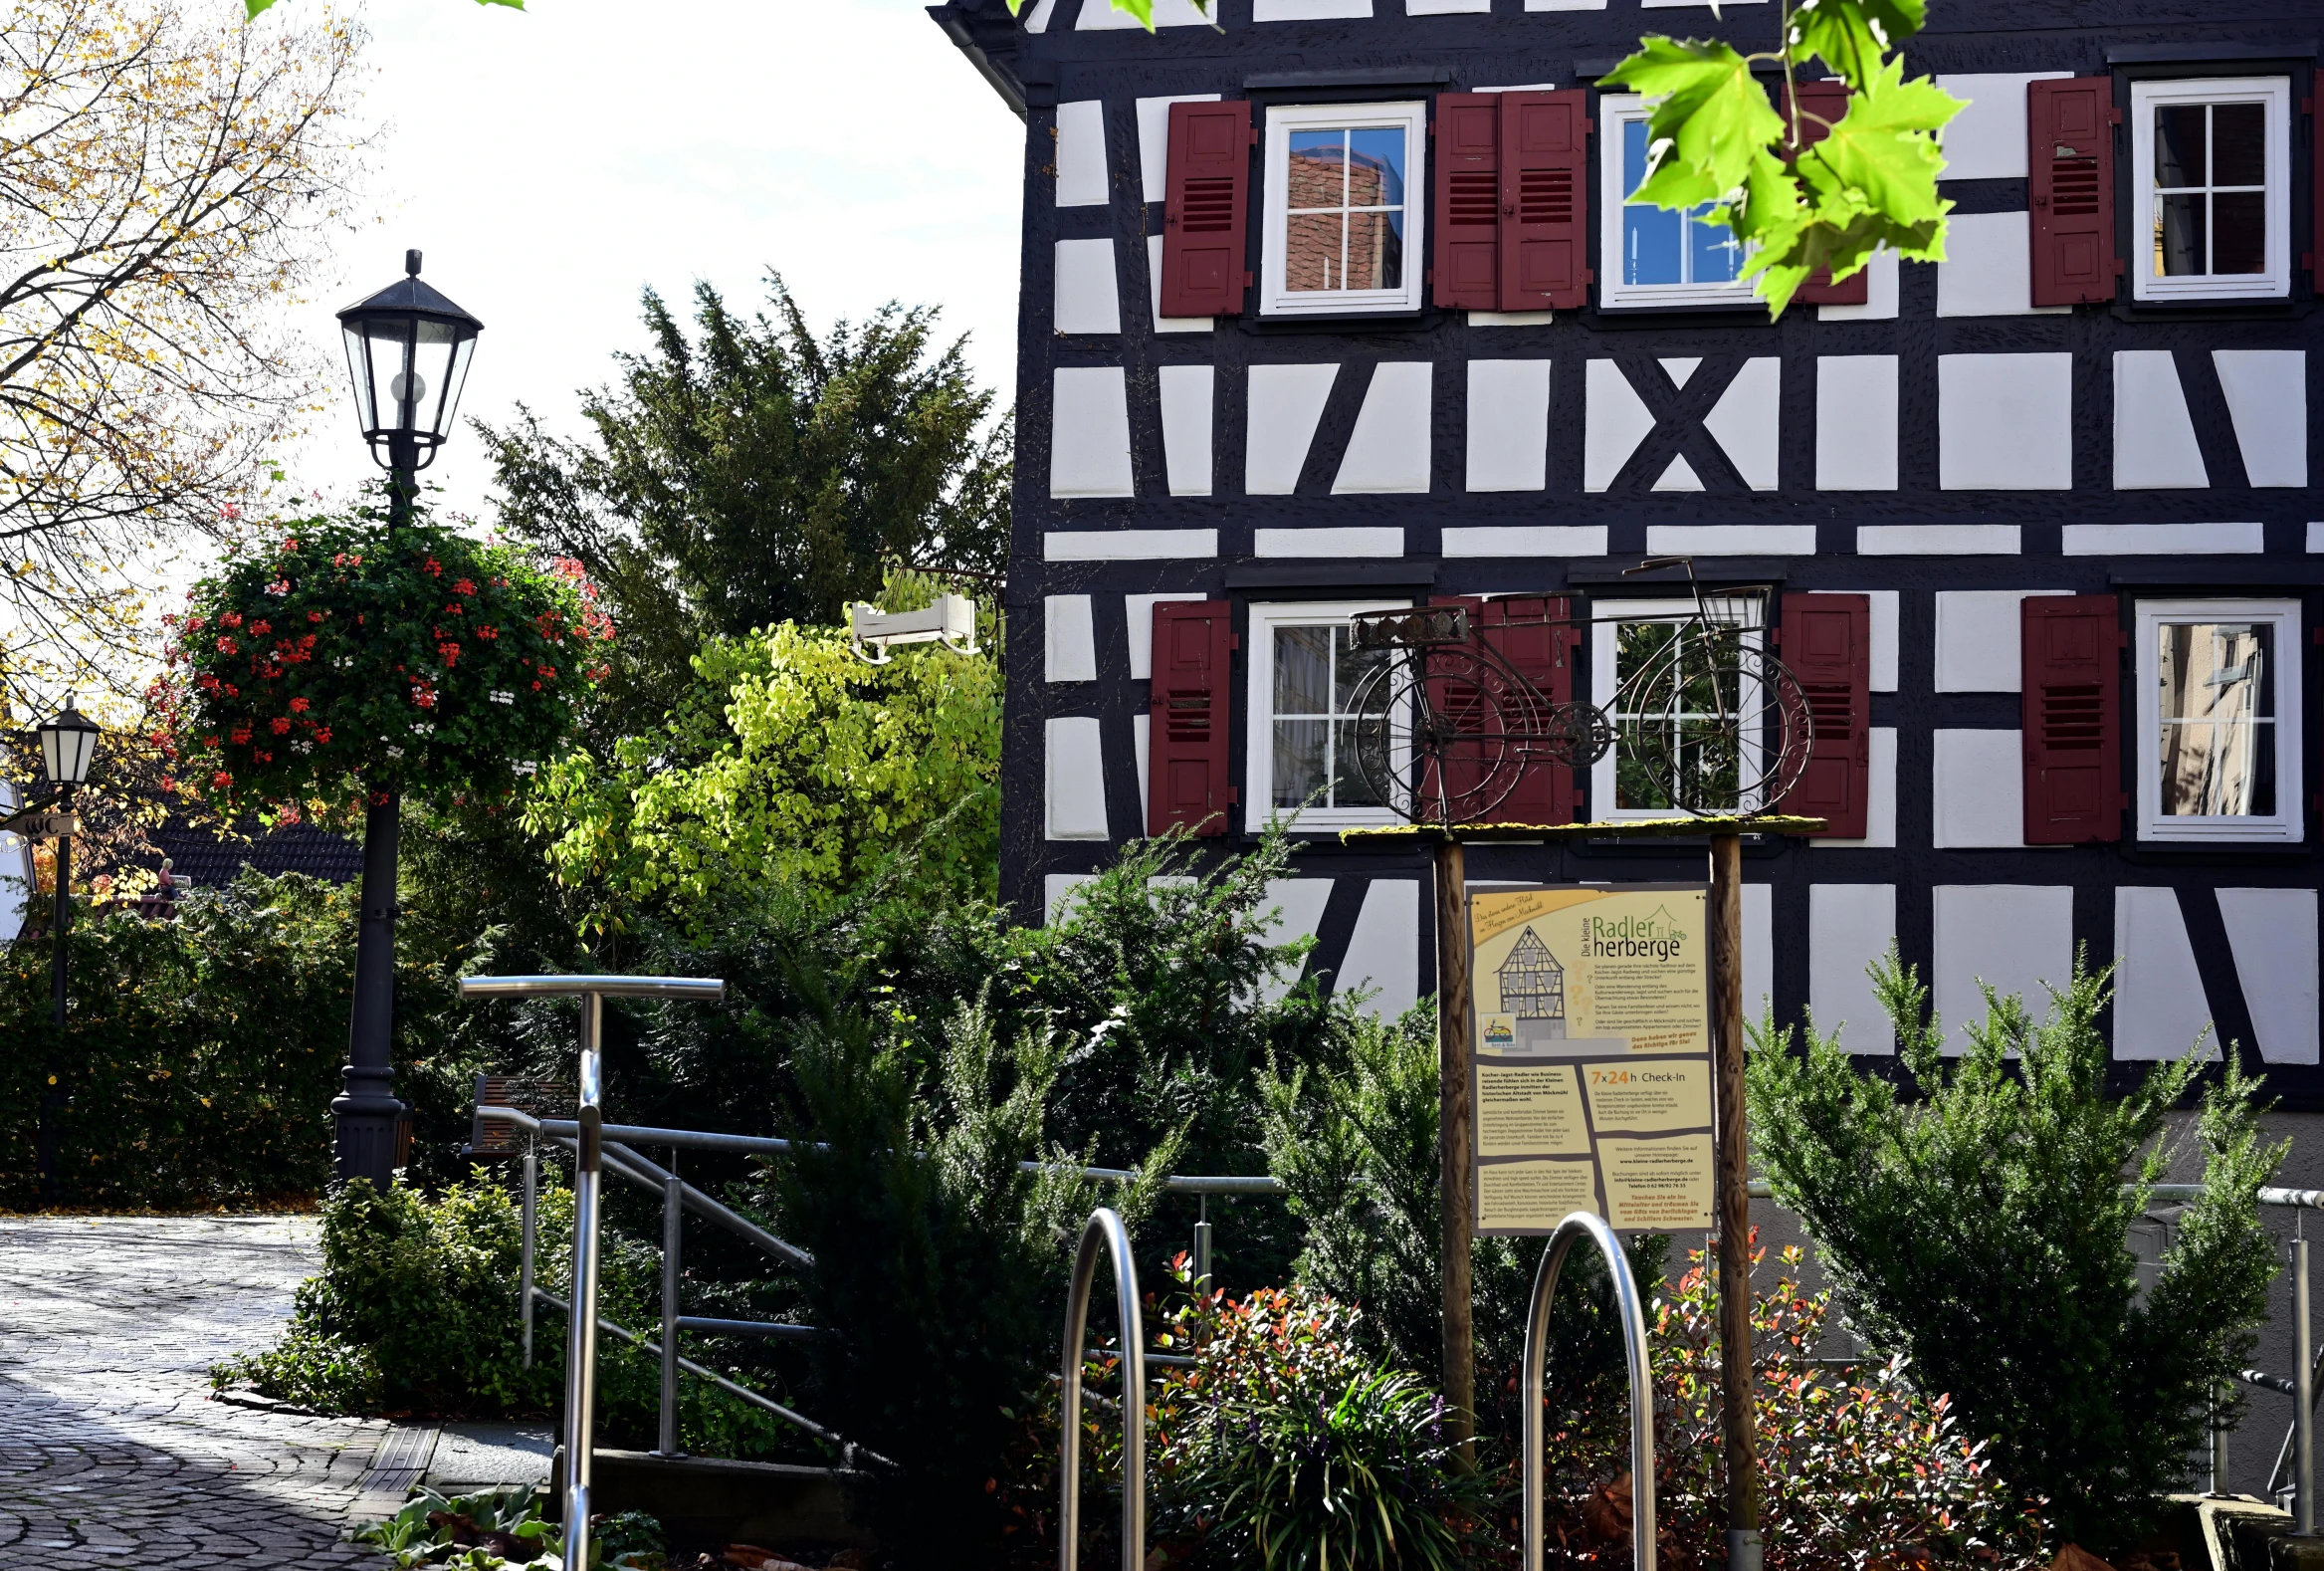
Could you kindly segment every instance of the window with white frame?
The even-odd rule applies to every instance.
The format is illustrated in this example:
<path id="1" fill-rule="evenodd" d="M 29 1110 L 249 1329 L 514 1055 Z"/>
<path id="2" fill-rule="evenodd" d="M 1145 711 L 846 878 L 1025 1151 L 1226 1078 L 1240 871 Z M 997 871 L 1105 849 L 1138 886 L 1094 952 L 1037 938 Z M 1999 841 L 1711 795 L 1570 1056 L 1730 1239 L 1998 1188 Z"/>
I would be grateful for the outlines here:
<path id="1" fill-rule="evenodd" d="M 1741 278 L 1745 250 L 1725 226 L 1701 222 L 1712 203 L 1680 213 L 1627 199 L 1644 183 L 1650 167 L 1647 100 L 1636 96 L 1605 96 L 1599 106 L 1600 190 L 1622 193 L 1623 201 L 1604 201 L 1600 239 L 1600 303 L 1607 307 L 1749 305 L 1753 296 L 1750 284 Z"/>
<path id="2" fill-rule="evenodd" d="M 1302 829 L 1330 829 L 1384 824 L 1397 819 L 1356 768 L 1354 751 L 1360 726 L 1381 724 L 1375 702 L 1369 716 L 1361 710 L 1363 679 L 1384 662 L 1384 651 L 1355 649 L 1349 619 L 1360 612 L 1399 608 L 1409 601 L 1254 605 L 1250 607 L 1248 824 L 1254 827 L 1269 816 L 1298 814 Z"/>
<path id="3" fill-rule="evenodd" d="M 2290 82 L 2286 77 L 2133 83 L 2132 91 L 2132 271 L 2135 299 L 2151 301 L 2283 298 L 2290 288 Z"/>
<path id="4" fill-rule="evenodd" d="M 2300 753 L 2299 606 L 2296 600 L 2262 599 L 2142 600 L 2138 608 L 2138 801 L 2141 838 L 2155 840 L 2300 840 L 2304 838 Z"/>
<path id="5" fill-rule="evenodd" d="M 1704 642 L 1687 636 L 1698 608 L 1691 599 L 1600 599 L 1592 603 L 1591 701 L 1613 719 L 1617 744 L 1591 766 L 1589 795 L 1591 817 L 1610 820 L 1667 817 L 1675 811 L 1666 779 L 1641 760 L 1651 758 L 1696 775 L 1737 781 L 1739 767 L 1757 776 L 1762 738 L 1744 737 L 1750 757 L 1737 758 L 1717 717 L 1765 713 L 1755 667 L 1748 662 L 1701 660 Z M 1756 651 L 1765 645 L 1766 605 L 1763 595 L 1708 596 L 1706 605 L 1715 624 L 1732 629 L 1736 644 Z M 1729 804 L 1744 812 L 1762 805 L 1756 799 L 1737 799 Z M 1638 727 L 1654 730 L 1645 747 L 1633 744 Z"/>
<path id="6" fill-rule="evenodd" d="M 1315 315 L 1416 310 L 1422 305 L 1424 199 L 1425 111 L 1421 103 L 1269 108 L 1266 128 L 1261 310 L 1267 315 Z"/>

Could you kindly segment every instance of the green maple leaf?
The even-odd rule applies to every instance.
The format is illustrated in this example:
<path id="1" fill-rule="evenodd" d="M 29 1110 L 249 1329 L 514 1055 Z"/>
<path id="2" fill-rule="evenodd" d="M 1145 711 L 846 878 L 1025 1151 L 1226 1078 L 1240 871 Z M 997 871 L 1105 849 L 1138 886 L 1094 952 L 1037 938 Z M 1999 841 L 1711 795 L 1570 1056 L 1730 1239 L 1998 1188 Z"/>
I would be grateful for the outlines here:
<path id="1" fill-rule="evenodd" d="M 1804 62 L 1819 56 L 1854 87 L 1860 87 L 1874 76 L 1886 56 L 1923 27 L 1926 0 L 1806 0 L 1793 15 L 1788 47 L 1792 61 Z"/>
<path id="2" fill-rule="evenodd" d="M 1798 156 L 1796 169 L 1816 205 L 1875 212 L 1901 228 L 1941 219 L 1947 207 L 1938 194 L 1937 179 L 1946 165 L 1934 134 L 1966 106 L 1924 77 L 1905 82 L 1901 57 L 1887 62 L 1850 96 L 1847 112 L 1825 136 Z"/>
<path id="3" fill-rule="evenodd" d="M 1782 134 L 1783 126 L 1764 90 L 1753 80 L 1747 60 L 1724 42 L 1685 41 L 1652 35 L 1641 41 L 1641 48 L 1600 81 L 1599 87 L 1624 86 L 1659 102 L 1652 111 L 1647 132 L 1659 151 L 1652 174 L 1632 197 L 1667 207 L 1687 207 L 1722 197 L 1745 183 L 1757 154 Z"/>

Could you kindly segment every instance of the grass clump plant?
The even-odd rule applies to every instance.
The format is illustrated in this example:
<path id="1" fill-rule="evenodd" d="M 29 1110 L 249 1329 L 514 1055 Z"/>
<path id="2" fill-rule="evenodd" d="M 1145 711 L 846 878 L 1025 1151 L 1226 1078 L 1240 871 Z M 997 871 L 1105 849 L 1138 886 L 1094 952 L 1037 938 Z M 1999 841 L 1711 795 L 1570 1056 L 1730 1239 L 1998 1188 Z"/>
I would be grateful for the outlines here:
<path id="1" fill-rule="evenodd" d="M 2160 1494 L 2181 1485 L 2204 1439 L 2213 1389 L 2248 1361 L 2277 1262 L 2254 1199 L 2287 1149 L 2261 1140 L 2256 1081 L 2242 1072 L 2231 1046 L 2216 1078 L 2205 1079 L 2201 1041 L 2182 1058 L 2156 1065 L 2124 1096 L 2107 1094 L 2108 1044 L 2099 1024 L 2112 974 L 2077 968 L 2037 1022 L 2019 998 L 1986 990 L 1986 1016 L 1966 1027 L 1967 1052 L 1948 1064 L 1943 1026 L 1915 970 L 1900 966 L 1893 952 L 1870 973 L 1917 1099 L 1852 1064 L 1838 1037 L 1808 1028 L 1801 1052 L 1789 1031 L 1762 1024 L 1748 1071 L 1755 1146 L 1779 1202 L 1802 1217 L 1850 1325 L 1876 1350 L 1906 1357 L 1922 1390 L 1949 1393 L 1962 1434 L 1990 1442 L 1994 1467 L 2020 1494 L 2043 1498 L 2059 1537 L 2104 1547 L 2132 1537 Z M 2143 1286 L 2125 1235 L 2183 1145 L 2201 1161 L 2201 1192 L 2181 1216 L 2151 1280 Z M 2167 1116 L 2187 1096 L 2198 1095 L 2193 1124 L 2175 1135 Z"/>

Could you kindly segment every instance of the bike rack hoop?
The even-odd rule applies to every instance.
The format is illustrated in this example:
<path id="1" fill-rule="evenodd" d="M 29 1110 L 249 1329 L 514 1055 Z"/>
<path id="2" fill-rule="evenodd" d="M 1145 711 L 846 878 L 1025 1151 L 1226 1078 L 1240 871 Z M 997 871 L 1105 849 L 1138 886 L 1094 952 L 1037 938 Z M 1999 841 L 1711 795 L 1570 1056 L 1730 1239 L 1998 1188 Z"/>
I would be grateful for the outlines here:
<path id="1" fill-rule="evenodd" d="M 1128 1233 L 1120 1215 L 1108 1207 L 1093 1211 L 1080 1239 L 1067 1308 L 1063 1342 L 1059 1571 L 1078 1571 L 1082 1368 L 1089 1306 L 1101 1249 L 1112 1255 L 1119 1311 L 1123 1370 L 1123 1571 L 1144 1571 L 1146 1526 L 1145 1480 L 1145 1352 L 1137 1270 Z"/>
<path id="2" fill-rule="evenodd" d="M 1549 1314 L 1565 1258 L 1578 1239 L 1589 1237 L 1605 1261 L 1620 1322 L 1628 1371 L 1630 1396 L 1633 1565 L 1640 1571 L 1655 1571 L 1657 1551 L 1654 1488 L 1653 1392 L 1641 1297 L 1623 1249 L 1605 1221 L 1591 1213 L 1576 1212 L 1559 1225 L 1539 1265 L 1529 1306 L 1522 1373 L 1523 1571 L 1542 1571 L 1545 1516 L 1543 1465 L 1545 1415 L 1544 1364 L 1547 1350 Z"/>

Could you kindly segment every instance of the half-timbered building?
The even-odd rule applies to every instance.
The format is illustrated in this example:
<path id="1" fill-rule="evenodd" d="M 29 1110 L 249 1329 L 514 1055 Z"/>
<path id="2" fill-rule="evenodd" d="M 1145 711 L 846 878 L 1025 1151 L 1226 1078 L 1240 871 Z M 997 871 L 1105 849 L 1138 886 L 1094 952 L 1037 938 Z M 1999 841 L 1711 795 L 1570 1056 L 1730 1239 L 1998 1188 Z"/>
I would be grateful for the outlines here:
<path id="1" fill-rule="evenodd" d="M 1875 266 L 1771 323 L 1724 232 L 1627 200 L 1647 161 L 1643 103 L 1592 85 L 1648 31 L 1772 46 L 1773 6 L 1653 0 L 1216 0 L 1211 18 L 1162 0 L 1151 35 L 1103 0 L 953 0 L 931 13 L 1026 122 L 1023 288 L 1007 688 L 1004 891 L 1027 917 L 1050 910 L 1127 839 L 1180 823 L 1232 844 L 1293 809 L 1309 846 L 1277 894 L 1288 928 L 1318 935 L 1312 970 L 1396 1010 L 1432 987 L 1426 856 L 1342 846 L 1337 831 L 1389 816 L 1347 763 L 1348 699 L 1368 657 L 1344 631 L 1360 610 L 1457 597 L 1550 696 L 1606 700 L 1622 678 L 1623 622 L 1669 609 L 1684 581 L 1622 572 L 1646 555 L 1685 555 L 1731 604 L 1800 677 L 1815 712 L 1817 837 L 1749 847 L 1747 1000 L 1835 1026 L 1858 1054 L 1894 1050 L 1863 974 L 1892 941 L 1927 974 L 1950 1029 L 1981 1011 L 1980 981 L 2040 1000 L 2077 954 L 2125 959 L 2109 1029 L 2121 1061 L 2180 1054 L 2207 1027 L 2234 1040 L 2294 1102 L 2318 1097 L 2319 736 L 2305 691 L 2324 635 L 2324 516 L 2309 453 L 2324 216 L 2316 112 L 2319 15 L 2291 0 L 1938 0 L 1909 61 L 1970 105 L 1946 133 L 1949 260 Z M 1699 847 L 1611 842 L 1477 847 L 1473 881 L 1700 877 Z M 1534 822 L 1647 813 L 1608 760 L 1585 771 L 1535 766 L 1497 816 Z M 1801 102 L 1836 113 L 1836 86 L 1806 82 Z"/>

